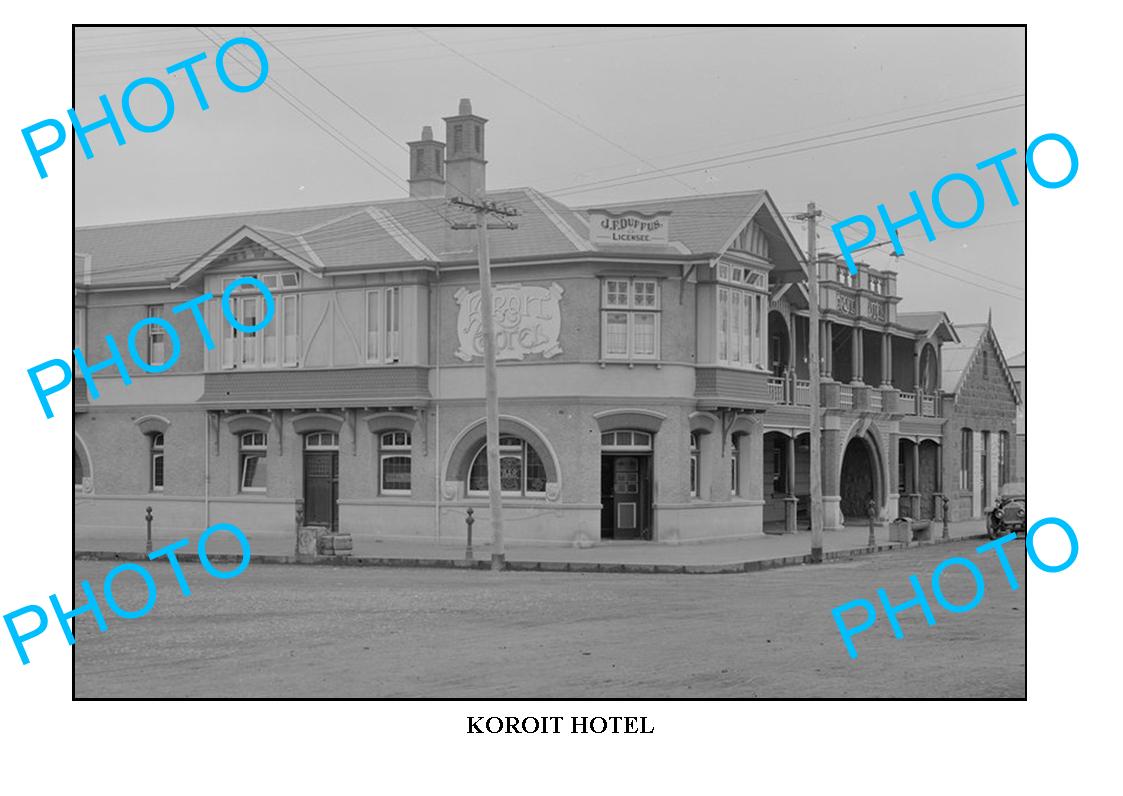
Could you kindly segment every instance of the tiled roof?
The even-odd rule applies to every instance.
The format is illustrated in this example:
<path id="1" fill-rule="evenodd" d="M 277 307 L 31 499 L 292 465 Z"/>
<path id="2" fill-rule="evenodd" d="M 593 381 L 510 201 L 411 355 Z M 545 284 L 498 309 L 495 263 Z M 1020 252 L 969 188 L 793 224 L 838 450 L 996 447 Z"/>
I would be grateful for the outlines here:
<path id="1" fill-rule="evenodd" d="M 968 368 L 981 339 L 986 330 L 986 324 L 957 324 L 956 329 L 960 338 L 960 344 L 946 344 L 941 347 L 940 357 L 942 369 L 942 384 L 945 391 L 950 392 L 958 392 L 963 375 Z"/>
<path id="2" fill-rule="evenodd" d="M 473 220 L 466 211 L 450 206 L 443 198 L 407 199 L 297 209 L 220 215 L 80 228 L 76 229 L 75 281 L 95 286 L 169 283 L 231 235 L 246 227 L 329 273 L 333 270 L 430 261 L 446 263 L 475 260 L 475 232 L 450 229 L 450 220 Z M 490 236 L 491 257 L 495 262 L 597 250 L 588 240 L 588 222 L 582 213 L 530 188 L 488 192 L 490 200 L 518 209 L 517 230 L 497 231 Z M 674 255 L 719 251 L 766 194 L 762 190 L 745 193 L 694 197 L 620 205 L 639 210 L 666 209 L 673 211 L 671 239 L 680 243 L 662 247 L 612 247 L 611 251 Z"/>
<path id="3" fill-rule="evenodd" d="M 647 213 L 663 210 L 671 211 L 669 236 L 671 240 L 681 242 L 693 253 L 713 253 L 719 251 L 740 228 L 750 213 L 759 206 L 766 193 L 758 190 L 741 193 L 693 196 L 606 205 L 600 204 L 581 209 L 583 213 L 592 208 L 627 209 Z"/>
<path id="4" fill-rule="evenodd" d="M 942 346 L 940 355 L 942 374 L 942 383 L 944 391 L 958 393 L 965 375 L 975 358 L 983 340 L 989 334 L 996 350 L 998 363 L 1005 376 L 1016 402 L 1020 402 L 1015 383 L 998 341 L 989 324 L 954 324 L 959 337 L 959 343 L 946 343 Z"/>

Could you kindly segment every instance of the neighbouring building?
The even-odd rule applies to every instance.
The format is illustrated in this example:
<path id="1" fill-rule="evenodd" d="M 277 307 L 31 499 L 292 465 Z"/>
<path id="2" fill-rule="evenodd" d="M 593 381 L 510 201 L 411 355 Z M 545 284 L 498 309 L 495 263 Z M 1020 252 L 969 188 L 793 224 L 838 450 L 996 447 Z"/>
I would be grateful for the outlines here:
<path id="1" fill-rule="evenodd" d="M 1023 484 L 1026 484 L 1026 434 L 1025 430 L 1026 416 L 1026 353 L 1024 352 L 1009 359 L 1008 365 L 1017 387 L 1019 398 L 1016 419 L 1016 443 L 1015 468 L 1016 476 L 1015 480 Z"/>
<path id="2" fill-rule="evenodd" d="M 944 436 L 947 453 L 944 466 L 945 491 L 949 498 L 949 519 L 959 520 L 982 516 L 994 502 L 1003 484 L 1016 481 L 1021 453 L 1016 445 L 1017 414 L 1022 402 L 1017 384 L 988 318 L 984 324 L 956 324 L 960 343 L 945 346 L 943 352 L 944 383 L 950 394 L 945 396 L 947 411 Z"/>
<path id="3" fill-rule="evenodd" d="M 613 539 L 675 541 L 743 537 L 805 525 L 809 487 L 809 334 L 821 335 L 824 415 L 822 478 L 827 529 L 865 520 L 868 500 L 883 520 L 908 512 L 928 515 L 959 459 L 959 427 L 948 432 L 947 347 L 965 345 L 944 314 L 899 314 L 896 273 L 862 266 L 855 277 L 834 257 L 819 257 L 821 328 L 809 329 L 806 259 L 767 191 L 753 191 L 574 209 L 529 187 L 486 192 L 489 199 L 520 211 L 517 229 L 491 231 L 501 417 L 500 464 L 508 538 L 566 543 Z M 467 507 L 488 527 L 483 378 L 475 233 L 450 224 L 471 219 L 446 200 L 486 191 L 485 125 L 465 99 L 438 142 L 428 128 L 409 147 L 410 197 L 398 200 L 91 227 L 76 230 L 76 342 L 92 365 L 110 359 L 107 334 L 124 350 L 130 327 L 148 317 L 173 323 L 181 346 L 174 368 L 149 375 L 128 364 L 133 383 L 125 385 L 114 365 L 74 381 L 76 526 L 79 544 L 136 532 L 144 505 L 152 505 L 167 535 L 232 521 L 252 538 L 292 539 L 297 516 L 365 538 L 463 540 Z M 207 348 L 191 312 L 172 313 L 175 306 L 208 293 L 216 296 L 243 274 L 267 283 L 275 300 L 272 322 L 261 331 L 243 334 L 225 320 L 218 298 L 203 305 L 214 348 Z M 157 326 L 147 324 L 135 340 L 141 356 L 154 365 L 174 356 L 174 341 Z M 229 311 L 245 325 L 258 324 L 265 310 L 261 293 L 249 288 L 232 294 Z M 989 386 L 1006 367 L 995 360 L 981 378 Z M 970 400 L 969 381 L 956 380 L 956 401 Z"/>

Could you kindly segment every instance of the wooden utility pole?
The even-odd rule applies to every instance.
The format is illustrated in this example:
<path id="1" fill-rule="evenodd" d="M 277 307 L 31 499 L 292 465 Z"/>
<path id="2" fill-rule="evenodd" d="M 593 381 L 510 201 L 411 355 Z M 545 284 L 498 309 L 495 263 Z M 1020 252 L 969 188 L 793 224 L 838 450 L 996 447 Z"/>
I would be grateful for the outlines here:
<path id="1" fill-rule="evenodd" d="M 807 207 L 807 212 L 795 217 L 800 220 L 806 220 L 808 225 L 808 245 L 809 343 L 810 409 L 810 471 L 811 557 L 812 563 L 821 563 L 823 558 L 823 519 L 821 421 L 821 393 L 819 304 L 816 219 L 823 214 L 812 201 Z"/>
<path id="2" fill-rule="evenodd" d="M 480 295 L 480 312 L 485 374 L 486 444 L 489 501 L 492 529 L 492 570 L 501 570 L 505 566 L 500 473 L 498 395 L 494 319 L 488 240 L 488 228 L 515 229 L 517 225 L 509 221 L 493 225 L 486 223 L 489 216 L 508 218 L 518 215 L 517 210 L 500 206 L 482 199 L 472 200 L 454 197 L 452 204 L 471 210 L 476 216 L 476 222 L 468 224 L 452 223 L 452 229 L 477 229 Z"/>

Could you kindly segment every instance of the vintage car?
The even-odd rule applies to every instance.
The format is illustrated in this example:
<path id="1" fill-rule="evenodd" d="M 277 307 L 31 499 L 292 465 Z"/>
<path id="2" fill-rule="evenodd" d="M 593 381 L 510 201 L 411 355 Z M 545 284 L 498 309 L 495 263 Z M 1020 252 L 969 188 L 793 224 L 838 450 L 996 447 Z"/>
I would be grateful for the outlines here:
<path id="1" fill-rule="evenodd" d="M 1025 484 L 1009 483 L 1002 487 L 994 505 L 987 513 L 987 530 L 990 538 L 997 538 L 1011 532 L 1025 536 L 1027 529 L 1026 498 Z"/>

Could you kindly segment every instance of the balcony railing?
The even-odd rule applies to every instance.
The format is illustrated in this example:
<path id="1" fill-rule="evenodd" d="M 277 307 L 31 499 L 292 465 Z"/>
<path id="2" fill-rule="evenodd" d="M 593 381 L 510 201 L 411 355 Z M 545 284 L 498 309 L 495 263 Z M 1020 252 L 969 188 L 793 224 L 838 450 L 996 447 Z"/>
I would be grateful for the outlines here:
<path id="1" fill-rule="evenodd" d="M 845 409 L 849 409 L 853 407 L 853 388 L 848 385 L 840 385 L 839 403 L 841 408 Z"/>
<path id="2" fill-rule="evenodd" d="M 786 388 L 788 380 L 781 377 L 770 377 L 768 380 L 768 388 L 770 397 L 772 401 L 783 404 L 787 402 Z"/>
<path id="3" fill-rule="evenodd" d="M 810 406 L 810 381 L 795 379 L 795 389 L 794 404 L 801 406 Z"/>
<path id="4" fill-rule="evenodd" d="M 768 378 L 768 389 L 771 400 L 778 404 L 806 406 L 810 406 L 810 381 L 773 376 Z"/>
<path id="5" fill-rule="evenodd" d="M 916 393 L 902 391 L 899 393 L 898 402 L 898 408 L 901 414 L 906 415 L 916 415 Z"/>

